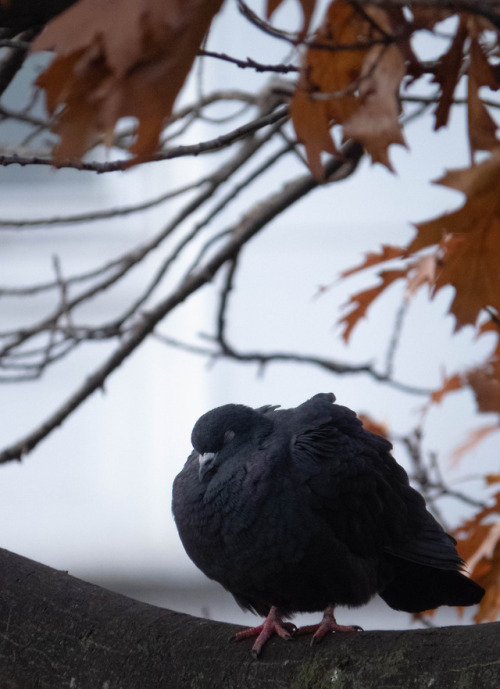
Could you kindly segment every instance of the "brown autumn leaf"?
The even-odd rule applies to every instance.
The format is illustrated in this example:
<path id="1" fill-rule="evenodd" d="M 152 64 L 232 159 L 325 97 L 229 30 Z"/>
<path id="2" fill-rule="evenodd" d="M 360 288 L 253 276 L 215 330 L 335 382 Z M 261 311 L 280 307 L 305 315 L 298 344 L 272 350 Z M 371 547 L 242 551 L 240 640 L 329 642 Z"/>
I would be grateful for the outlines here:
<path id="1" fill-rule="evenodd" d="M 322 176 L 321 152 L 325 151 L 334 154 L 336 150 L 330 131 L 331 124 L 343 122 L 357 108 L 357 99 L 354 93 L 361 73 L 364 57 L 368 50 L 339 50 L 342 46 L 353 45 L 369 33 L 369 28 L 363 16 L 358 12 L 345 0 L 334 0 L 329 6 L 324 21 L 314 36 L 314 42 L 327 46 L 331 46 L 332 50 L 310 48 L 307 52 L 298 85 L 291 104 L 291 116 L 298 139 L 305 144 L 309 165 L 313 174 L 318 178 Z M 317 98 L 327 94 L 332 94 L 329 98 Z"/>
<path id="2" fill-rule="evenodd" d="M 433 81 L 441 86 L 441 94 L 438 105 L 435 111 L 435 130 L 447 125 L 451 106 L 463 63 L 463 56 L 464 44 L 467 37 L 466 20 L 462 16 L 452 42 L 448 51 L 442 55 L 435 71 Z"/>
<path id="3" fill-rule="evenodd" d="M 349 313 L 341 319 L 339 323 L 346 323 L 347 327 L 343 335 L 344 340 L 348 340 L 353 329 L 361 318 L 365 316 L 366 310 L 371 303 L 397 278 L 407 278 L 405 297 L 408 301 L 425 284 L 433 285 L 436 260 L 433 254 L 417 258 L 408 262 L 405 249 L 389 245 L 383 245 L 379 252 L 368 252 L 363 262 L 356 266 L 343 272 L 340 277 L 344 278 L 378 264 L 400 258 L 406 259 L 405 266 L 391 271 L 385 270 L 378 275 L 382 278 L 382 283 L 352 296 L 348 304 L 352 305 L 357 304 Z"/>
<path id="4" fill-rule="evenodd" d="M 412 263 L 406 288 L 405 296 L 407 300 L 413 297 L 422 286 L 425 285 L 433 286 L 435 280 L 437 261 L 437 257 L 435 253 L 432 253 L 418 258 Z"/>
<path id="5" fill-rule="evenodd" d="M 468 197 L 460 210 L 445 214 L 436 219 L 417 225 L 417 235 L 407 248 L 408 252 L 412 253 L 433 245 L 439 245 L 439 258 L 433 292 L 451 284 L 456 290 L 450 309 L 456 320 L 456 330 L 467 324 L 476 324 L 480 312 L 488 306 L 500 313 L 500 272 L 498 268 L 500 261 L 500 152 L 497 148 L 488 160 L 465 169 L 448 172 L 438 183 L 464 192 Z"/>
<path id="6" fill-rule="evenodd" d="M 412 3 L 411 8 L 414 24 L 420 29 L 432 30 L 436 24 L 444 20 L 452 14 L 451 10 L 441 9 L 435 9 L 431 7 L 420 6 Z"/>
<path id="7" fill-rule="evenodd" d="M 343 339 L 347 344 L 353 329 L 358 323 L 360 319 L 366 316 L 366 311 L 376 298 L 391 284 L 396 280 L 407 276 L 407 271 L 403 269 L 401 270 L 388 270 L 379 272 L 381 283 L 373 287 L 353 295 L 345 306 L 352 307 L 351 311 L 341 318 L 339 323 L 344 325 L 344 330 L 342 334 Z"/>
<path id="8" fill-rule="evenodd" d="M 374 162 L 378 162 L 393 170 L 388 156 L 388 147 L 392 144 L 406 145 L 399 120 L 400 107 L 398 98 L 399 88 L 405 73 L 405 61 L 397 45 L 388 46 L 374 46 L 366 57 L 361 71 L 359 93 L 361 104 L 355 113 L 344 123 L 343 130 L 344 136 L 362 143 Z"/>
<path id="9" fill-rule="evenodd" d="M 466 439 L 458 447 L 454 449 L 451 455 L 451 463 L 453 467 L 461 461 L 463 457 L 477 447 L 486 437 L 492 433 L 500 430 L 500 423 L 495 423 L 493 424 L 488 424 L 475 429 L 469 432 Z"/>
<path id="10" fill-rule="evenodd" d="M 495 413 L 500 413 L 500 337 L 495 349 L 484 363 L 480 366 L 467 370 L 460 374 L 455 374 L 444 378 L 442 386 L 433 392 L 430 399 L 431 404 L 441 403 L 444 397 L 450 393 L 469 386 L 475 395 L 478 411 L 484 413 L 490 412 Z M 498 430 L 500 426 L 498 422 L 471 433 L 468 439 L 453 453 L 452 457 L 460 458 L 463 454 L 471 449 L 489 433 Z"/>
<path id="11" fill-rule="evenodd" d="M 452 375 L 444 378 L 443 382 L 440 388 L 434 391 L 431 395 L 430 402 L 436 404 L 441 403 L 444 397 L 450 393 L 458 390 L 464 387 L 465 382 L 461 375 L 457 374 Z"/>
<path id="12" fill-rule="evenodd" d="M 497 126 L 480 97 L 479 90 L 484 85 L 496 91 L 499 87 L 494 71 L 478 40 L 475 36 L 471 40 L 469 52 L 470 58 L 467 101 L 469 142 L 472 155 L 478 150 L 492 150 L 499 143 L 496 136 Z"/>
<path id="13" fill-rule="evenodd" d="M 366 413 L 359 413 L 358 417 L 362 423 L 364 428 L 372 433 L 376 434 L 389 439 L 390 435 L 389 428 L 387 423 L 375 420 L 372 416 Z"/>
<path id="14" fill-rule="evenodd" d="M 496 493 L 493 504 L 480 510 L 476 515 L 459 526 L 452 534 L 456 539 L 458 552 L 465 564 L 465 570 L 468 575 L 485 589 L 485 595 L 480 603 L 474 619 L 476 623 L 496 620 L 500 611 L 500 493 Z M 429 610 L 414 616 L 433 615 L 436 610 Z M 491 517 L 495 517 L 495 521 L 491 523 Z M 459 606 L 458 611 L 464 611 Z"/>
<path id="15" fill-rule="evenodd" d="M 485 588 L 485 595 L 479 605 L 478 611 L 473 619 L 476 623 L 496 620 L 500 612 L 500 492 L 493 495 L 493 502 L 479 511 L 476 515 L 462 524 L 453 534 L 457 540 L 458 552 L 466 562 L 471 577 Z"/>
<path id="16" fill-rule="evenodd" d="M 496 621 L 500 613 L 500 541 L 497 540 L 495 549 L 490 561 L 490 569 L 486 574 L 480 577 L 476 578 L 476 581 L 485 588 L 485 594 L 479 605 L 478 611 L 474 617 L 476 623 Z"/>
<path id="17" fill-rule="evenodd" d="M 485 413 L 491 412 L 496 413 L 500 413 L 500 378 L 494 375 L 493 371 L 488 366 L 484 366 L 473 370 L 467 373 L 467 381 L 474 391 L 478 411 Z"/>
<path id="18" fill-rule="evenodd" d="M 110 140 L 118 120 L 123 117 L 135 117 L 138 122 L 137 138 L 131 151 L 137 156 L 134 162 L 149 158 L 156 150 L 164 121 L 171 113 L 174 102 L 188 74 L 201 43 L 223 0 L 185 0 L 182 4 L 175 0 L 107 0 L 81 0 L 50 22 L 33 44 L 33 51 L 54 50 L 57 56 L 36 83 L 46 91 L 48 111 L 56 116 L 54 130 L 60 135 L 60 142 L 54 154 L 57 159 L 80 157 L 104 136 Z"/>
<path id="19" fill-rule="evenodd" d="M 365 256 L 364 261 L 358 265 L 341 273 L 341 277 L 344 278 L 378 264 L 401 257 L 404 252 L 404 248 L 391 245 L 382 245 L 380 252 L 368 252 Z"/>
<path id="20" fill-rule="evenodd" d="M 346 137 L 351 137 L 363 143 L 374 160 L 388 164 L 387 147 L 390 143 L 403 143 L 398 121 L 397 91 L 404 72 L 404 57 L 395 45 L 380 45 L 385 36 L 396 30 L 389 19 L 404 21 L 403 13 L 389 13 L 378 8 L 368 6 L 361 8 L 344 0 L 332 0 L 324 20 L 314 37 L 314 43 L 321 44 L 322 48 L 308 47 L 299 82 L 291 106 L 291 115 L 298 139 L 305 144 L 310 169 L 317 178 L 322 175 L 321 152 L 337 153 L 330 129 L 335 125 L 346 125 L 350 131 L 343 131 Z"/>

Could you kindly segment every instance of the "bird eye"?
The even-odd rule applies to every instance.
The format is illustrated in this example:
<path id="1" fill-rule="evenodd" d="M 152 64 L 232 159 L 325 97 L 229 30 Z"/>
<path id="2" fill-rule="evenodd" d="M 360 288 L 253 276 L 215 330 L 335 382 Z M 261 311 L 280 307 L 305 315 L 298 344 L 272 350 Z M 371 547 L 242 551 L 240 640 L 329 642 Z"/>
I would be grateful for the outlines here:
<path id="1" fill-rule="evenodd" d="M 231 441 L 235 436 L 235 432 L 231 430 L 229 430 L 225 432 L 224 437 L 224 444 L 225 444 Z"/>

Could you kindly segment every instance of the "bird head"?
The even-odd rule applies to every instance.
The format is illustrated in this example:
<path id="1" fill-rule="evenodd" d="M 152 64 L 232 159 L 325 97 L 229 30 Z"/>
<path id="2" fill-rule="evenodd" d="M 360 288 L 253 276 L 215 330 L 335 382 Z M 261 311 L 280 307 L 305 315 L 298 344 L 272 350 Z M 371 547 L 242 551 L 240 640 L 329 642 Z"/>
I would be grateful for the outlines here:
<path id="1" fill-rule="evenodd" d="M 194 426 L 191 437 L 192 444 L 199 457 L 199 477 L 202 481 L 211 470 L 215 470 L 223 461 L 235 454 L 242 444 L 249 441 L 261 431 L 263 425 L 272 425 L 270 420 L 258 411 L 244 405 L 228 404 L 216 408 L 201 416 Z"/>

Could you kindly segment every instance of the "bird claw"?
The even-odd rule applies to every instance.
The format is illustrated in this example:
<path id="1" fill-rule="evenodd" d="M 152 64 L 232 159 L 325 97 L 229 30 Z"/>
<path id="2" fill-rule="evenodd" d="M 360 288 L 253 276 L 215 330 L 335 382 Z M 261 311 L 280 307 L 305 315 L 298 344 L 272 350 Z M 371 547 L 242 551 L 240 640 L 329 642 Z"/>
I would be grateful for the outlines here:
<path id="1" fill-rule="evenodd" d="M 336 621 L 333 611 L 333 607 L 329 607 L 325 611 L 322 621 L 318 624 L 305 626 L 298 629 L 297 632 L 297 636 L 300 636 L 312 633 L 311 646 L 319 642 L 329 633 L 339 633 L 363 631 L 362 627 L 355 625 L 339 625 Z"/>
<path id="2" fill-rule="evenodd" d="M 237 642 L 248 638 L 257 637 L 252 648 L 252 655 L 256 660 L 261 652 L 266 642 L 275 634 L 285 640 L 289 641 L 298 629 L 293 623 L 283 621 L 277 610 L 273 607 L 267 617 L 262 624 L 256 627 L 246 629 L 236 633 L 230 639 L 231 642 Z"/>

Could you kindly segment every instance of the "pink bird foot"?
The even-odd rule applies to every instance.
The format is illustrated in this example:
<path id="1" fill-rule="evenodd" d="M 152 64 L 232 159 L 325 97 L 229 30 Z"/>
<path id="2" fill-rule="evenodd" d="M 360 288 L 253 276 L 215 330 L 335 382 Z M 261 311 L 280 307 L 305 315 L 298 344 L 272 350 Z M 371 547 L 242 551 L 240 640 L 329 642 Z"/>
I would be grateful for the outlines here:
<path id="1" fill-rule="evenodd" d="M 337 633 L 363 631 L 361 627 L 354 625 L 353 626 L 339 625 L 336 621 L 334 614 L 334 606 L 329 606 L 325 609 L 322 621 L 318 624 L 301 627 L 296 632 L 297 636 L 309 634 L 313 634 L 311 641 L 311 645 L 319 642 L 323 637 L 332 632 Z"/>
<path id="2" fill-rule="evenodd" d="M 238 632 L 231 637 L 230 641 L 239 641 L 257 636 L 252 648 L 252 654 L 255 659 L 259 656 L 265 643 L 275 634 L 286 640 L 290 639 L 297 629 L 295 625 L 288 622 L 284 622 L 276 607 L 272 606 L 268 615 L 261 625 Z"/>

